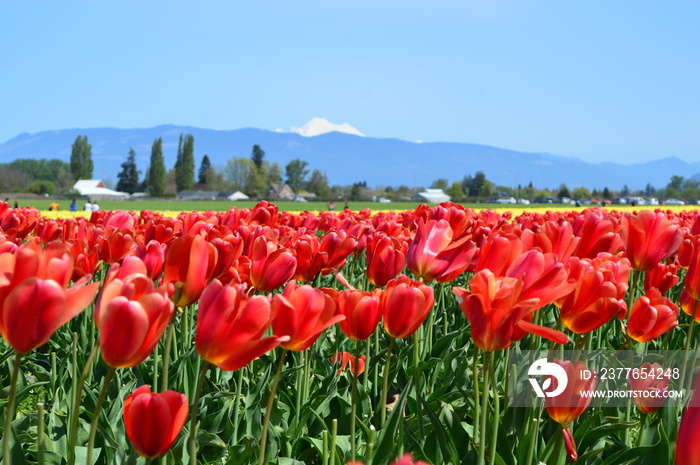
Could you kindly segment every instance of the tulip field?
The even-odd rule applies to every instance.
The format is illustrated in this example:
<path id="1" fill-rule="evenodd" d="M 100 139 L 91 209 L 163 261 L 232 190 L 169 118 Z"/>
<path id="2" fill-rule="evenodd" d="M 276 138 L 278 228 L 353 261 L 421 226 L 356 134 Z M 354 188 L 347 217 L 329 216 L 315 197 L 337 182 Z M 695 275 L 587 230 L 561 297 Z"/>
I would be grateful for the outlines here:
<path id="1" fill-rule="evenodd" d="M 182 213 L 109 211 L 49 216 L 31 207 L 14 209 L 0 202 L 0 355 L 2 464 L 220 464 L 343 465 L 478 464 L 516 465 L 563 464 L 700 464 L 700 393 L 694 393 L 700 334 L 700 211 L 611 209 L 476 211 L 451 202 L 404 211 L 283 212 L 265 200 L 251 208 Z M 594 364 L 592 354 L 612 355 L 604 364 Z M 588 397 L 603 390 L 613 400 Z"/>

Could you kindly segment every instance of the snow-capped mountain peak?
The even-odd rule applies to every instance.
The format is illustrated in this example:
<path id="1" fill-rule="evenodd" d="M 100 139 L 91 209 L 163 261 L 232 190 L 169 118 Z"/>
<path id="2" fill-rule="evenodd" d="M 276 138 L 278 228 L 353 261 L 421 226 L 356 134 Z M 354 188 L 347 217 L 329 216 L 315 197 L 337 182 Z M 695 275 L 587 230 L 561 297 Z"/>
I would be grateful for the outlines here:
<path id="1" fill-rule="evenodd" d="M 331 132 L 340 132 L 365 137 L 359 130 L 347 123 L 339 124 L 334 124 L 323 118 L 315 117 L 317 118 L 313 118 L 302 127 L 292 127 L 290 131 L 306 137 L 311 137 Z"/>

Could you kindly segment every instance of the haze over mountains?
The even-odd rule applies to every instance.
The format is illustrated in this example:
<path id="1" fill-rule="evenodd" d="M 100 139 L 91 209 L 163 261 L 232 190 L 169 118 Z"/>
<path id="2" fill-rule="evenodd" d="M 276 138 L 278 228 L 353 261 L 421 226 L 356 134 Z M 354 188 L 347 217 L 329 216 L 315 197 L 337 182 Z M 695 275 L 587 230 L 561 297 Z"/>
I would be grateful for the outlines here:
<path id="1" fill-rule="evenodd" d="M 215 167 L 222 168 L 231 157 L 249 157 L 254 144 L 260 145 L 266 154 L 266 160 L 278 162 L 282 168 L 293 158 L 308 161 L 310 169 L 318 168 L 327 174 L 330 184 L 346 185 L 366 180 L 368 186 L 428 186 L 437 178 L 446 178 L 451 183 L 477 171 L 483 171 L 488 179 L 498 185 L 512 186 L 532 184 L 536 187 L 556 189 L 564 182 L 571 188 L 579 187 L 621 189 L 625 184 L 632 189 L 643 189 L 649 182 L 655 187 L 665 187 L 672 175 L 690 177 L 700 171 L 700 162 L 689 163 L 672 156 L 641 164 L 623 165 L 613 163 L 591 164 L 575 158 L 541 153 L 529 153 L 470 143 L 412 142 L 396 139 L 367 137 L 349 124 L 336 125 L 322 118 L 314 118 L 304 126 L 287 132 L 248 128 L 233 130 L 214 130 L 187 126 L 167 125 L 141 129 L 92 128 L 44 131 L 34 134 L 21 134 L 0 145 L 0 162 L 8 162 L 20 158 L 55 158 L 70 161 L 71 146 L 78 135 L 86 135 L 92 147 L 92 156 L 95 168 L 93 178 L 115 180 L 131 146 L 136 151 L 138 168 L 143 176 L 149 164 L 152 142 L 162 136 L 166 169 L 174 167 L 180 133 L 193 134 L 195 141 L 195 157 L 197 167 L 206 153 Z"/>

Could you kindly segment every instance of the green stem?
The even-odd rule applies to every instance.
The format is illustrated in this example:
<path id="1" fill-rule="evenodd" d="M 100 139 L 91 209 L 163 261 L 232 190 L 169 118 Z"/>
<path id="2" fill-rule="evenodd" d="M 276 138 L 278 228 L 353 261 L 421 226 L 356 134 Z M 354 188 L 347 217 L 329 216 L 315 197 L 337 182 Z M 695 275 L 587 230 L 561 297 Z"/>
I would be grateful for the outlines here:
<path id="1" fill-rule="evenodd" d="M 388 382 L 390 367 L 390 362 L 395 340 L 393 337 L 390 337 L 390 341 L 387 353 L 387 356 L 384 369 L 384 374 L 382 386 L 382 393 L 379 405 L 381 409 L 380 414 L 381 421 L 380 423 L 380 427 L 384 426 L 386 419 L 386 403 L 388 391 Z"/>
<path id="2" fill-rule="evenodd" d="M 351 448 L 351 460 L 355 460 L 356 454 L 356 420 L 357 398 L 357 387 L 358 367 L 359 365 L 361 341 L 357 340 L 355 344 L 355 355 L 356 359 L 352 376 L 352 386 L 351 409 L 350 434 Z"/>
<path id="3" fill-rule="evenodd" d="M 329 438 L 329 434 L 327 430 L 324 430 L 322 434 L 323 449 L 322 452 L 322 465 L 328 465 L 328 456 Z"/>
<path id="4" fill-rule="evenodd" d="M 484 376 L 483 391 L 481 409 L 480 428 L 480 435 L 481 441 L 479 445 L 478 460 L 477 465 L 484 465 L 485 463 L 486 440 L 487 436 L 486 432 L 487 426 L 488 401 L 490 385 L 489 387 L 490 378 L 489 374 L 491 357 L 490 354 L 484 353 L 484 364 L 483 368 Z"/>
<path id="5" fill-rule="evenodd" d="M 92 465 L 92 456 L 97 428 L 98 422 L 99 424 L 100 411 L 108 390 L 109 384 L 117 369 L 112 367 L 111 366 L 103 382 L 103 385 L 98 398 L 92 420 L 87 451 L 87 456 L 86 465 Z"/>
<path id="6" fill-rule="evenodd" d="M 419 345 L 421 329 L 420 326 L 414 334 L 414 373 L 415 383 L 414 385 L 416 401 L 416 409 L 419 426 L 420 441 L 422 441 L 424 437 L 424 428 L 422 412 L 422 404 L 420 399 L 422 387 L 420 367 L 420 350 Z M 430 332 L 431 327 L 427 328 Z"/>
<path id="7" fill-rule="evenodd" d="M 373 455 L 373 451 L 374 447 L 376 430 L 375 430 L 374 426 L 370 425 L 369 438 L 367 444 L 367 450 L 365 460 L 365 465 L 372 465 Z"/>
<path id="8" fill-rule="evenodd" d="M 37 411 L 37 461 L 38 465 L 44 465 L 44 447 L 43 443 L 44 429 L 44 404 L 45 403 L 41 402 L 37 404 L 38 413 Z"/>
<path id="9" fill-rule="evenodd" d="M 266 443 L 269 425 L 269 421 L 274 403 L 275 396 L 287 351 L 287 349 L 283 349 L 279 362 L 277 370 L 267 404 L 266 412 L 264 420 L 262 434 L 260 442 L 260 446 L 259 465 L 264 465 L 265 461 Z"/>
<path id="10" fill-rule="evenodd" d="M 159 344 L 156 344 L 154 348 L 153 355 L 153 375 L 152 386 L 154 392 L 158 392 L 158 383 L 159 361 L 160 357 L 159 350 Z"/>
<path id="11" fill-rule="evenodd" d="M 338 420 L 333 418 L 332 423 L 331 439 L 330 448 L 330 465 L 335 465 L 336 453 L 337 430 Z"/>
<path id="12" fill-rule="evenodd" d="M 531 465 L 533 459 L 536 440 L 538 436 L 538 428 L 540 419 L 538 414 L 540 409 L 540 400 L 538 397 L 538 406 L 532 407 L 533 413 L 532 423 L 530 426 L 530 439 L 527 452 L 526 459 L 524 463 L 526 465 Z"/>
<path id="13" fill-rule="evenodd" d="M 98 351 L 99 346 L 95 345 L 88 358 L 81 376 L 74 390 L 75 394 L 73 406 L 71 413 L 71 420 L 68 444 L 68 465 L 74 465 L 75 461 L 75 450 L 81 403 L 84 385 L 88 375 L 92 368 L 92 363 Z"/>
<path id="14" fill-rule="evenodd" d="M 17 380 L 19 372 L 21 359 L 22 355 L 16 353 L 10 383 L 10 390 L 7 401 L 4 433 L 3 442 L 3 465 L 11 465 L 10 437 L 12 436 L 12 423 L 15 413 L 14 405 L 15 401 Z"/>
<path id="15" fill-rule="evenodd" d="M 498 390 L 498 385 L 496 381 L 495 371 L 494 356 L 495 356 L 494 352 L 489 352 L 490 360 L 490 371 L 491 381 L 494 393 L 494 418 L 492 426 L 490 457 L 489 464 L 494 465 L 496 462 L 496 449 L 498 437 L 498 432 L 500 420 L 500 400 Z"/>
<path id="16" fill-rule="evenodd" d="M 163 356 L 162 382 L 160 392 L 165 392 L 168 388 L 169 369 L 170 355 L 170 351 L 174 334 L 174 318 L 168 326 Z"/>
<path id="17" fill-rule="evenodd" d="M 196 438 L 197 416 L 200 397 L 203 385 L 205 381 L 207 373 L 211 365 L 208 361 L 205 361 L 198 381 L 192 406 L 190 414 L 190 428 L 188 442 L 189 447 L 190 465 L 196 465 L 197 462 L 196 457 Z"/>
<path id="18" fill-rule="evenodd" d="M 698 308 L 698 301 L 694 299 L 693 306 L 692 318 L 688 328 L 686 338 L 686 342 L 684 350 L 682 366 L 681 371 L 681 376 L 679 385 L 680 389 L 685 389 L 685 376 L 687 367 L 688 355 L 690 348 L 691 341 L 692 337 L 692 332 L 695 324 L 695 320 Z"/>
<path id="19" fill-rule="evenodd" d="M 234 428 L 233 435 L 233 440 L 232 444 L 234 445 L 238 443 L 239 416 L 239 408 L 241 397 L 242 386 L 243 374 L 245 367 L 238 370 L 237 377 L 237 386 L 236 397 L 234 403 L 234 413 L 233 424 Z"/>
<path id="20" fill-rule="evenodd" d="M 478 371 L 478 362 L 479 348 L 475 346 L 474 347 L 472 359 L 473 363 L 472 368 L 472 379 L 474 387 L 474 413 L 473 418 L 476 423 L 480 418 L 480 397 Z M 474 441 L 477 445 L 479 442 L 479 428 L 474 428 Z"/>

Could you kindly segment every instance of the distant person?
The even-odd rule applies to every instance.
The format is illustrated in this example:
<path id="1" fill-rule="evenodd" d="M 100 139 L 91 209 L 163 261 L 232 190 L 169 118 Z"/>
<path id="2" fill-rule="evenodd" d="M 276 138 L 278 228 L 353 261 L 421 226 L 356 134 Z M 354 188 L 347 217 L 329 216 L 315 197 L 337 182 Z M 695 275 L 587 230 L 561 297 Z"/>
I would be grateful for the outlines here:
<path id="1" fill-rule="evenodd" d="M 334 211 L 336 209 L 335 205 L 332 201 L 328 201 L 327 203 L 327 207 L 329 211 Z"/>
<path id="2" fill-rule="evenodd" d="M 92 205 L 88 199 L 84 205 L 84 211 L 92 212 Z"/>
<path id="3" fill-rule="evenodd" d="M 346 201 L 344 205 L 344 209 L 345 209 L 349 210 L 349 206 L 347 202 Z"/>
<path id="4" fill-rule="evenodd" d="M 98 209 L 100 209 L 98 204 L 96 203 L 98 202 L 93 202 L 92 207 L 92 211 L 95 212 L 100 210 Z"/>
<path id="5" fill-rule="evenodd" d="M 16 200 L 14 203 L 14 208 L 17 209 L 19 208 L 18 202 Z"/>
<path id="6" fill-rule="evenodd" d="M 75 199 L 73 199 L 70 205 L 70 211 L 72 212 L 76 212 L 77 210 L 77 205 Z"/>
<path id="7" fill-rule="evenodd" d="M 49 207 L 49 211 L 59 211 L 59 203 L 57 202 L 52 202 Z"/>

